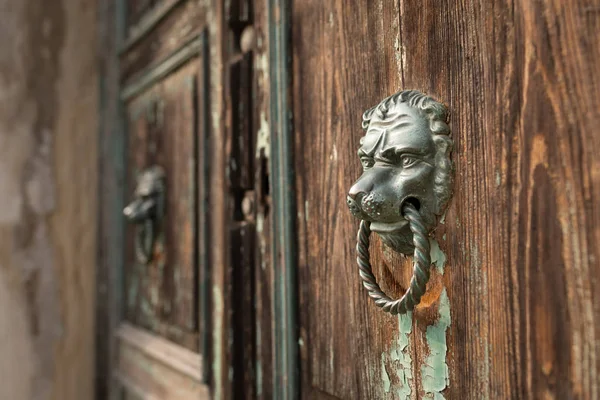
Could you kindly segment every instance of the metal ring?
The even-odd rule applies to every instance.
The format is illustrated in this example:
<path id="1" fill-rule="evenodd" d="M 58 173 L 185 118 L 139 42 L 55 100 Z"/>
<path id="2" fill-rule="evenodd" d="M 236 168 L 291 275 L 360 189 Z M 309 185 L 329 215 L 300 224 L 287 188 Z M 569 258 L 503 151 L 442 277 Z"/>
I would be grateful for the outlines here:
<path id="1" fill-rule="evenodd" d="M 426 285 L 429 280 L 431 263 L 430 252 L 430 244 L 427 231 L 423 223 L 422 218 L 417 209 L 411 203 L 405 203 L 402 210 L 413 234 L 414 254 L 413 274 L 408 291 L 399 299 L 393 300 L 382 291 L 373 274 L 372 269 L 369 250 L 370 222 L 362 220 L 358 231 L 356 248 L 358 253 L 357 260 L 360 275 L 363 285 L 367 290 L 370 297 L 374 299 L 376 305 L 392 315 L 403 314 L 413 310 L 420 301 L 426 290 Z"/>
<path id="2" fill-rule="evenodd" d="M 146 219 L 143 226 L 136 226 L 135 245 L 136 257 L 139 262 L 143 264 L 147 264 L 151 261 L 152 257 L 152 253 L 154 242 L 154 223 L 152 219 Z"/>

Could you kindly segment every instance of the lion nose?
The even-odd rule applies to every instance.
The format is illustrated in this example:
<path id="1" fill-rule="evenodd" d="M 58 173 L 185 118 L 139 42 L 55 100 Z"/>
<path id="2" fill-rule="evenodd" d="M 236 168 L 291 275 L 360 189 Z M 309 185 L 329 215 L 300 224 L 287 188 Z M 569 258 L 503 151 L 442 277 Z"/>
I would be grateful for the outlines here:
<path id="1" fill-rule="evenodd" d="M 360 218 L 362 214 L 362 201 L 369 193 L 373 188 L 372 182 L 365 181 L 364 179 L 359 179 L 351 188 L 347 196 L 347 204 L 352 214 L 356 217 Z"/>
<path id="2" fill-rule="evenodd" d="M 373 188 L 372 182 L 367 182 L 363 179 L 359 179 L 351 188 L 348 194 L 348 198 L 351 198 L 356 201 L 360 202 L 360 199 L 370 193 Z"/>
<path id="3" fill-rule="evenodd" d="M 357 202 L 353 197 L 347 196 L 347 203 L 348 207 L 351 212 L 355 217 L 360 218 L 361 212 L 361 207 L 358 205 L 361 203 Z"/>

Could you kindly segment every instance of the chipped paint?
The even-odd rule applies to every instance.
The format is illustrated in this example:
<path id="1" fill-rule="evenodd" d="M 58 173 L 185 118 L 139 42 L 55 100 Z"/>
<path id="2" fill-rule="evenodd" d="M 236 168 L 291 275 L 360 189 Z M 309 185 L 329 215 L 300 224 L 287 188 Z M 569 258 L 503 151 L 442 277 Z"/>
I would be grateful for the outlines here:
<path id="1" fill-rule="evenodd" d="M 332 151 L 330 156 L 330 160 L 336 162 L 337 162 L 338 158 L 338 155 L 336 145 L 334 144 L 332 148 Z"/>
<path id="2" fill-rule="evenodd" d="M 449 386 L 449 369 L 446 360 L 447 350 L 446 333 L 451 323 L 450 308 L 450 304 L 446 289 L 444 288 L 440 296 L 440 300 L 438 313 L 439 317 L 436 323 L 427 327 L 426 336 L 426 342 L 429 350 L 429 354 L 421 368 L 421 381 L 423 389 L 427 396 L 433 397 L 435 399 L 445 399 L 441 392 Z"/>
<path id="3" fill-rule="evenodd" d="M 257 71 L 257 72 L 262 73 L 264 79 L 268 79 L 268 58 L 266 53 L 261 53 L 256 56 L 255 61 L 255 67 Z M 257 43 L 258 47 L 262 46 L 262 38 L 259 37 Z"/>
<path id="4" fill-rule="evenodd" d="M 222 319 L 220 316 L 222 316 L 224 311 L 222 292 L 218 286 L 214 285 L 212 289 L 213 315 L 217 316 L 213 320 L 214 327 L 212 331 L 212 335 L 213 347 L 216 351 L 213 352 L 212 368 L 212 373 L 217 376 L 221 376 L 221 368 L 223 364 L 222 353 L 222 338 L 221 334 L 223 330 Z M 214 392 L 214 399 L 220 399 L 223 397 L 222 391 L 222 385 L 215 385 Z"/>
<path id="5" fill-rule="evenodd" d="M 381 356 L 381 372 L 382 376 L 381 376 L 384 387 L 385 394 L 386 393 L 390 393 L 391 383 L 388 372 L 387 373 L 386 366 L 386 360 L 388 355 L 386 353 L 382 353 Z"/>
<path id="6" fill-rule="evenodd" d="M 309 217 L 309 202 L 307 199 L 304 204 L 305 221 L 307 221 L 308 223 Z"/>
<path id="7" fill-rule="evenodd" d="M 261 157 L 261 154 L 263 154 L 265 158 L 270 159 L 270 134 L 268 121 L 267 121 L 265 112 L 261 110 L 260 121 L 260 126 L 257 133 L 256 146 L 256 152 L 255 156 L 257 159 Z"/>
<path id="8" fill-rule="evenodd" d="M 263 392 L 263 372 L 261 358 L 256 356 L 256 383 L 257 397 L 260 398 Z M 255 340 L 256 350 L 256 354 L 263 354 L 264 351 L 263 346 L 262 329 L 261 324 L 256 324 L 256 336 Z"/>
<path id="9" fill-rule="evenodd" d="M 388 352 L 381 353 L 381 377 L 384 387 L 385 393 L 393 393 L 398 400 L 410 399 L 412 391 L 411 387 L 413 379 L 411 350 L 410 339 L 410 334 L 412 330 L 412 313 L 403 314 L 398 316 L 399 335 L 392 345 Z"/>
<path id="10" fill-rule="evenodd" d="M 262 365 L 260 361 L 256 363 L 256 378 L 257 396 L 259 397 L 262 395 L 263 391 L 263 376 Z"/>
<path id="11" fill-rule="evenodd" d="M 260 260 L 261 260 L 260 265 L 261 269 L 264 271 L 266 270 L 267 254 L 266 256 L 267 250 L 267 239 L 263 233 L 264 229 L 264 215 L 262 211 L 256 215 L 256 230 L 259 242 Z"/>
<path id="12" fill-rule="evenodd" d="M 257 233 L 263 233 L 264 225 L 264 216 L 262 213 L 258 213 L 256 219 L 256 229 Z"/>
<path id="13" fill-rule="evenodd" d="M 406 59 L 406 48 L 403 43 L 402 34 L 402 24 L 404 13 L 404 2 L 395 2 L 395 15 L 398 15 L 398 20 L 394 19 L 393 24 L 393 29 L 397 31 L 397 34 L 395 39 L 394 48 L 395 58 L 399 75 L 401 79 L 401 83 L 404 84 L 405 69 L 407 64 Z"/>
<path id="14" fill-rule="evenodd" d="M 439 273 L 443 275 L 444 271 L 444 267 L 446 262 L 446 256 L 444 252 L 440 248 L 439 244 L 436 239 L 430 238 L 430 255 L 432 264 L 436 264 L 435 265 Z"/>

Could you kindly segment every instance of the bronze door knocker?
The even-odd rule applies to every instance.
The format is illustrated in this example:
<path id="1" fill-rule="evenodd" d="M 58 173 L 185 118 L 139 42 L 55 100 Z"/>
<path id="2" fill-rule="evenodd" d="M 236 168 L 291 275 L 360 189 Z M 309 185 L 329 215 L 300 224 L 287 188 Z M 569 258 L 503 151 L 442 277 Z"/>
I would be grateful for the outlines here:
<path id="1" fill-rule="evenodd" d="M 392 314 L 402 314 L 413 310 L 420 301 L 430 276 L 430 249 L 429 234 L 436 226 L 438 217 L 443 214 L 452 193 L 453 167 L 450 157 L 452 146 L 447 118 L 447 107 L 415 89 L 397 92 L 363 114 L 362 128 L 367 132 L 361 139 L 358 154 L 363 166 L 363 173 L 350 190 L 347 197 L 347 204 L 353 215 L 361 220 L 357 241 L 357 260 L 363 285 L 379 307 Z M 413 276 L 408 290 L 400 299 L 393 300 L 382 291 L 373 274 L 369 258 L 369 238 L 371 231 L 376 232 L 387 246 L 398 252 L 414 256 Z"/>
<path id="2" fill-rule="evenodd" d="M 165 174 L 163 169 L 157 165 L 146 169 L 139 174 L 137 178 L 137 185 L 134 194 L 134 199 L 128 206 L 124 208 L 123 213 L 129 222 L 136 224 L 135 243 L 135 251 L 137 260 L 143 264 L 147 264 L 151 261 L 158 228 L 164 216 L 165 206 Z"/>

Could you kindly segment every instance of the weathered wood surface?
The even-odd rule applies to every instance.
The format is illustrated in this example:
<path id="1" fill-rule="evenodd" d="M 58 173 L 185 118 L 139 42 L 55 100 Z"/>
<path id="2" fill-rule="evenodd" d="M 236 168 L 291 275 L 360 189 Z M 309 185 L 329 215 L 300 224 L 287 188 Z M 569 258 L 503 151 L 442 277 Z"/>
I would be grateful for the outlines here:
<path id="1" fill-rule="evenodd" d="M 209 40 L 210 113 L 209 136 L 210 171 L 208 200 L 209 208 L 208 226 L 210 230 L 210 248 L 209 252 L 210 268 L 211 339 L 211 366 L 209 378 L 213 398 L 232 398 L 232 384 L 229 372 L 232 367 L 232 351 L 230 339 L 232 325 L 230 317 L 231 307 L 231 281 L 229 263 L 229 233 L 227 224 L 231 214 L 226 172 L 228 160 L 226 151 L 228 140 L 230 140 L 230 122 L 227 105 L 228 90 L 227 81 L 227 28 L 223 1 L 212 0 L 207 10 L 207 24 Z"/>
<path id="2" fill-rule="evenodd" d="M 275 345 L 273 327 L 273 265 L 271 252 L 272 246 L 272 202 L 270 188 L 272 181 L 269 175 L 270 161 L 270 103 L 269 68 L 268 57 L 270 46 L 268 35 L 267 0 L 253 0 L 253 24 L 256 42 L 252 52 L 254 95 L 253 109 L 254 155 L 254 178 L 255 184 L 254 215 L 256 227 L 255 256 L 255 267 L 254 271 L 255 289 L 256 346 L 255 350 L 256 390 L 256 399 L 273 399 L 273 349 Z M 244 10 L 244 5 L 236 8 Z M 250 3 L 242 0 L 238 3 Z"/>
<path id="3" fill-rule="evenodd" d="M 206 24 L 206 9 L 203 1 L 199 0 L 162 1 L 160 6 L 146 10 L 144 18 L 135 25 L 129 27 L 125 34 L 124 42 L 120 48 L 120 63 L 121 79 L 130 80 L 150 65 L 163 59 L 187 42 L 197 36 Z M 144 23 L 147 19 L 152 23 Z"/>
<path id="4" fill-rule="evenodd" d="M 104 385 L 110 384 L 108 393 L 121 396 L 123 386 L 127 396 L 147 398 L 176 395 L 181 379 L 159 365 L 149 372 L 144 369 L 149 355 L 136 353 L 129 342 L 115 340 L 114 336 L 123 316 L 153 332 L 155 341 L 168 340 L 187 347 L 169 355 L 173 364 L 185 351 L 194 352 L 199 360 L 206 362 L 208 343 L 202 339 L 208 327 L 203 324 L 210 307 L 205 298 L 200 299 L 199 287 L 208 282 L 205 270 L 209 258 L 200 242 L 206 239 L 206 230 L 200 231 L 199 226 L 205 226 L 206 198 L 206 151 L 200 152 L 200 147 L 205 146 L 209 115 L 204 111 L 208 104 L 208 66 L 205 37 L 205 2 L 195 0 L 133 1 L 119 2 L 125 9 L 123 13 L 113 2 L 107 4 L 101 19 L 107 44 L 103 77 L 106 81 L 104 119 L 110 121 L 102 131 L 102 142 L 104 146 L 102 186 L 107 204 L 102 207 L 103 232 L 108 239 L 105 248 L 107 254 L 102 263 L 103 282 L 110 287 L 107 298 L 113 305 L 104 316 L 111 321 L 108 338 L 102 342 L 104 348 L 111 347 L 111 353 L 100 362 L 103 383 L 98 384 L 100 397 L 105 394 Z M 167 174 L 167 220 L 163 232 L 165 236 L 162 249 L 157 248 L 155 263 L 145 268 L 133 268 L 131 232 L 121 238 L 123 199 L 131 199 L 134 183 L 133 174 L 154 161 L 164 167 Z M 206 378 L 208 368 L 197 369 L 193 378 L 197 383 L 193 391 L 176 398 L 185 398 L 207 393 Z M 121 368 L 117 379 L 113 379 L 119 366 L 113 363 L 127 361 L 127 368 Z M 144 383 L 155 385 L 144 393 Z M 116 32 L 123 32 L 122 42 L 115 36 Z M 120 22 L 122 26 L 118 30 L 112 25 Z M 118 354 L 132 356 L 119 359 Z"/>
<path id="5" fill-rule="evenodd" d="M 149 166 L 158 165 L 164 169 L 167 188 L 164 223 L 159 231 L 152 261 L 148 266 L 136 262 L 134 248 L 135 225 L 129 224 L 127 228 L 125 271 L 125 302 L 127 319 L 194 350 L 199 350 L 198 329 L 198 262 L 196 250 L 196 231 L 197 185 L 202 184 L 196 175 L 198 161 L 197 146 L 197 132 L 198 111 L 196 101 L 197 92 L 202 91 L 200 74 L 202 66 L 201 58 L 195 57 L 178 70 L 158 81 L 127 103 L 128 125 L 128 189 L 133 194 L 137 174 Z"/>
<path id="6" fill-rule="evenodd" d="M 600 300 L 594 295 L 599 289 L 600 164 L 597 159 L 600 143 L 596 130 L 600 122 L 600 4 L 590 1 L 574 1 L 568 6 L 558 1 L 475 2 L 329 1 L 293 2 L 294 123 L 296 150 L 299 245 L 300 322 L 303 398 L 419 398 L 440 392 L 447 398 L 568 398 L 597 399 L 600 395 L 599 373 Z M 354 240 L 358 224 L 344 207 L 347 189 L 361 172 L 357 154 L 362 111 L 402 88 L 418 88 L 448 103 L 455 148 L 453 158 L 456 168 L 455 194 L 437 237 L 447 258 L 444 277 L 434 276 L 432 305 L 415 311 L 412 326 L 379 311 L 361 287 L 355 262 Z M 398 269 L 410 269 L 410 261 L 391 255 L 376 239 L 371 248 L 377 275 L 384 289 L 398 295 L 410 277 Z M 434 332 L 446 337 L 448 349 L 445 359 L 431 359 Z M 437 318 L 439 301 L 448 293 L 451 320 Z M 449 382 L 443 373 L 447 364 Z"/>

